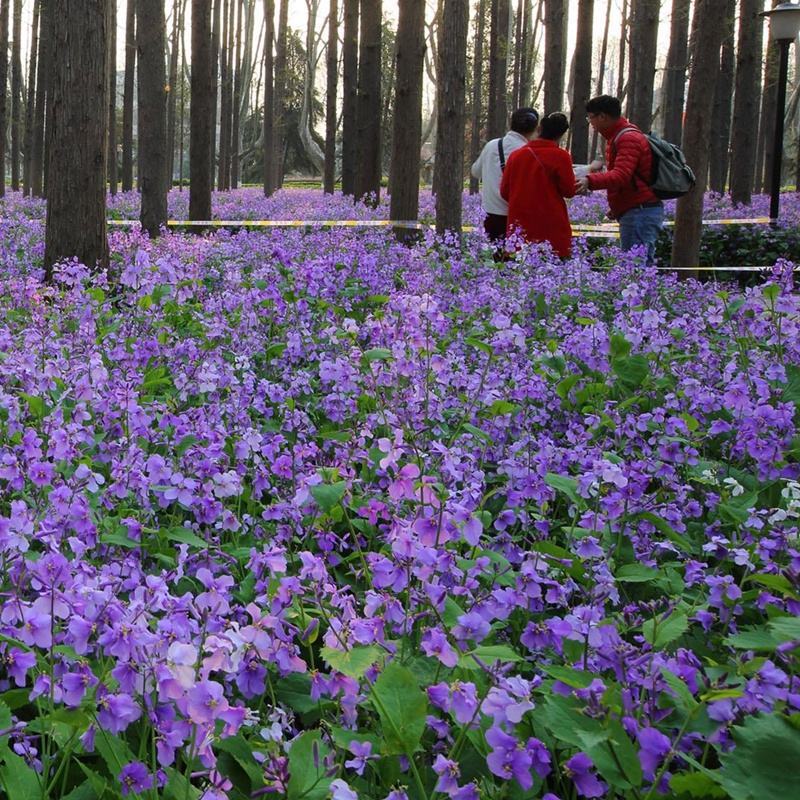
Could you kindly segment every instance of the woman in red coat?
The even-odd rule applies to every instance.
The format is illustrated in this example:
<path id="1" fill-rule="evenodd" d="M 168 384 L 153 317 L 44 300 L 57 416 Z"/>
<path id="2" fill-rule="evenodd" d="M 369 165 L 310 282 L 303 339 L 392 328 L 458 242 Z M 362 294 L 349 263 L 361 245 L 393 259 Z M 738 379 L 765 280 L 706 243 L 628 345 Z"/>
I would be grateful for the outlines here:
<path id="1" fill-rule="evenodd" d="M 566 150 L 560 148 L 558 143 L 569 127 L 568 119 L 562 112 L 554 112 L 544 117 L 539 126 L 539 137 L 510 154 L 503 173 L 500 194 L 509 204 L 507 228 L 508 235 L 518 231 L 529 242 L 549 242 L 556 254 L 563 258 L 570 256 L 572 242 L 571 227 L 564 198 L 575 196 L 575 178 L 571 156 Z"/>

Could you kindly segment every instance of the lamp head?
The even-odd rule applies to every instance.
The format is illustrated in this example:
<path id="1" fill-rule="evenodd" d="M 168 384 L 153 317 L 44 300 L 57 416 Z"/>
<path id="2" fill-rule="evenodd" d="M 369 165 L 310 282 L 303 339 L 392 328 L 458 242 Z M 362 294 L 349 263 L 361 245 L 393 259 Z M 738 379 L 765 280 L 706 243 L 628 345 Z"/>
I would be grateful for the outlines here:
<path id="1" fill-rule="evenodd" d="M 768 18 L 770 23 L 769 35 L 773 41 L 793 41 L 800 32 L 800 4 L 795 2 L 783 2 L 771 10 L 763 12 L 759 15 Z"/>

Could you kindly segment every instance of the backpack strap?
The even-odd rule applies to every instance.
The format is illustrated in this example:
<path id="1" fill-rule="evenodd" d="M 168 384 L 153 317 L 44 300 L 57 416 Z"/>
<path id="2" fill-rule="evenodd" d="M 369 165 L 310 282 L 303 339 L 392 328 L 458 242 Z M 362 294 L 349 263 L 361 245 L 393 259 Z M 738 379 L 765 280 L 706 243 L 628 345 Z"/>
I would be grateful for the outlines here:
<path id="1" fill-rule="evenodd" d="M 498 152 L 500 160 L 501 172 L 505 169 L 506 162 L 503 145 L 503 137 L 499 137 L 497 141 L 498 145 Z"/>

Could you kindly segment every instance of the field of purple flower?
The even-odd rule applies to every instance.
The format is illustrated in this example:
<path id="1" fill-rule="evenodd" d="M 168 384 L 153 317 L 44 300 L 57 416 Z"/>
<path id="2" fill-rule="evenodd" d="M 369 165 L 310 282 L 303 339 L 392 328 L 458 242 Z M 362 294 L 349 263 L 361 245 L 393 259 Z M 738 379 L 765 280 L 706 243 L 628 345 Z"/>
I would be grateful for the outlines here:
<path id="1" fill-rule="evenodd" d="M 116 285 L 76 264 L 61 267 L 53 287 L 40 284 L 41 205 L 11 200 L 0 224 L 0 797 L 115 798 L 353 800 L 515 800 L 593 798 L 788 798 L 794 796 L 800 747 L 800 543 L 800 301 L 789 269 L 777 266 L 771 281 L 743 292 L 656 274 L 632 256 L 605 252 L 610 270 L 595 270 L 585 252 L 562 264 L 533 249 L 498 267 L 476 236 L 459 252 L 429 237 L 410 250 L 378 230 L 219 232 L 200 239 L 169 233 L 152 243 L 136 231 L 111 234 Z M 217 197 L 218 217 L 368 217 L 376 212 L 336 198 L 324 207 L 302 192 L 265 200 L 255 191 Z M 117 196 L 116 215 L 135 215 L 132 199 Z M 187 194 L 171 193 L 172 215 L 179 216 Z"/>

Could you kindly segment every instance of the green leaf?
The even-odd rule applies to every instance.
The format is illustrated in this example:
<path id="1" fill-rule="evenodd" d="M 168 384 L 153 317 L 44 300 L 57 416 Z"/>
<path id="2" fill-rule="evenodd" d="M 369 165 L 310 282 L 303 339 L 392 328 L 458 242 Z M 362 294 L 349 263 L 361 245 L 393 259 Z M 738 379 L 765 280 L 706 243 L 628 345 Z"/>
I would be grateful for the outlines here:
<path id="1" fill-rule="evenodd" d="M 325 776 L 325 768 L 324 759 L 330 749 L 322 742 L 320 730 L 304 732 L 294 740 L 289 751 L 289 767 L 290 777 L 288 782 L 286 795 L 289 800 L 322 800 L 328 796 L 332 779 Z"/>
<path id="2" fill-rule="evenodd" d="M 384 651 L 377 646 L 355 647 L 348 651 L 342 651 L 326 646 L 321 649 L 321 656 L 330 667 L 352 678 L 360 679 L 372 665 L 381 660 Z"/>
<path id="3" fill-rule="evenodd" d="M 168 777 L 167 783 L 163 791 L 163 797 L 167 800 L 195 800 L 200 797 L 201 793 L 200 789 L 193 786 L 181 772 L 171 767 L 165 770 Z"/>
<path id="4" fill-rule="evenodd" d="M 0 731 L 6 730 L 11 727 L 12 721 L 12 715 L 10 709 L 4 702 L 0 701 Z"/>
<path id="5" fill-rule="evenodd" d="M 662 649 L 682 635 L 688 628 L 689 624 L 688 617 L 685 613 L 676 611 L 664 620 L 654 619 L 648 620 L 642 625 L 643 634 L 646 640 L 657 650 Z"/>
<path id="6" fill-rule="evenodd" d="M 800 761 L 800 732 L 780 715 L 771 714 L 758 717 L 749 717 L 742 726 L 735 726 L 732 730 L 736 746 L 734 750 L 720 755 L 722 766 L 719 772 L 720 783 L 733 800 L 766 800 L 770 798 L 789 798 L 797 796 L 797 779 L 796 766 Z"/>
<path id="7" fill-rule="evenodd" d="M 488 355 L 492 355 L 493 351 L 491 346 L 485 342 L 473 336 L 464 339 L 464 343 L 470 346 L 480 350 L 488 354 Z"/>
<path id="8" fill-rule="evenodd" d="M 328 513 L 341 502 L 345 495 L 347 486 L 346 481 L 339 481 L 331 484 L 322 484 L 312 485 L 310 489 L 312 496 L 323 513 Z"/>
<path id="9" fill-rule="evenodd" d="M 729 636 L 724 640 L 724 643 L 737 649 L 772 652 L 777 646 L 778 642 L 772 634 L 763 628 L 751 628 L 747 629 L 743 629 L 737 633 Z"/>
<path id="10" fill-rule="evenodd" d="M 135 549 L 141 547 L 141 543 L 130 538 L 122 528 L 117 530 L 101 534 L 99 540 L 102 544 L 118 546 L 129 549 Z"/>
<path id="11" fill-rule="evenodd" d="M 768 626 L 776 637 L 780 643 L 794 641 L 800 641 L 800 617 L 776 617 L 769 621 Z"/>
<path id="12" fill-rule="evenodd" d="M 667 539 L 678 546 L 685 552 L 692 552 L 694 548 L 690 542 L 681 534 L 674 530 L 670 524 L 661 517 L 651 512 L 641 512 L 635 515 L 635 516 L 641 519 L 645 519 L 653 524 L 659 532 L 663 534 Z"/>
<path id="13" fill-rule="evenodd" d="M 555 390 L 557 395 L 563 400 L 567 400 L 569 394 L 573 387 L 578 383 L 582 376 L 580 375 L 574 374 L 569 376 L 568 376 L 559 382 L 556 386 Z"/>
<path id="14" fill-rule="evenodd" d="M 170 541 L 189 545 L 201 549 L 207 549 L 209 545 L 206 541 L 202 539 L 190 529 L 182 527 L 176 527 L 166 530 L 166 538 Z"/>
<path id="15" fill-rule="evenodd" d="M 188 434 L 181 439 L 179 443 L 175 447 L 175 454 L 179 457 L 185 454 L 187 450 L 199 441 L 197 437 L 192 434 Z"/>
<path id="16" fill-rule="evenodd" d="M 519 406 L 506 400 L 498 399 L 491 404 L 486 411 L 486 414 L 491 417 L 502 416 L 502 415 L 511 414 L 519 410 Z"/>
<path id="17" fill-rule="evenodd" d="M 6 800 L 30 800 L 41 796 L 40 780 L 36 773 L 24 760 L 11 750 L 6 750 L 0 757 L 3 763 L 0 767 L 0 783 L 5 789 Z"/>
<path id="18" fill-rule="evenodd" d="M 800 421 L 800 366 L 788 363 L 785 367 L 787 382 L 783 389 L 781 399 L 785 402 L 792 402 L 795 406 L 795 419 Z"/>
<path id="19" fill-rule="evenodd" d="M 225 752 L 231 755 L 237 763 L 244 771 L 250 780 L 253 789 L 261 788 L 263 781 L 263 769 L 258 765 L 253 757 L 253 750 L 242 737 L 241 734 L 233 737 L 223 738 L 215 742 L 215 750 Z"/>
<path id="20" fill-rule="evenodd" d="M 422 735 L 425 729 L 428 704 L 426 695 L 420 688 L 412 672 L 395 662 L 391 662 L 385 668 L 372 688 L 371 697 L 381 720 L 383 738 L 386 744 L 384 750 L 386 754 L 411 756 L 419 748 Z"/>
<path id="21" fill-rule="evenodd" d="M 335 744 L 342 749 L 347 749 L 350 743 L 354 741 L 360 743 L 369 742 L 372 746 L 372 750 L 373 754 L 380 754 L 380 738 L 374 734 L 357 732 L 340 727 L 333 727 L 329 730 Z"/>
<path id="22" fill-rule="evenodd" d="M 102 797 L 102 794 L 98 794 L 91 779 L 88 778 L 61 798 L 61 800 L 97 800 L 97 798 Z"/>
<path id="23" fill-rule="evenodd" d="M 547 473 L 545 476 L 545 482 L 550 486 L 568 497 L 571 501 L 577 505 L 581 505 L 581 500 L 577 492 L 578 484 L 576 479 L 571 477 L 554 473 Z"/>
<path id="24" fill-rule="evenodd" d="M 265 358 L 268 359 L 277 358 L 283 355 L 283 354 L 287 348 L 287 343 L 283 342 L 275 342 L 268 346 L 265 352 Z"/>
<path id="25" fill-rule="evenodd" d="M 392 351 L 386 348 L 373 348 L 366 351 L 362 354 L 362 358 L 365 363 L 370 363 L 376 361 L 384 361 L 392 359 Z"/>
<path id="26" fill-rule="evenodd" d="M 699 772 L 692 772 L 673 775 L 670 781 L 670 788 L 675 792 L 679 794 L 685 794 L 698 800 L 702 800 L 705 798 L 726 798 L 727 794 L 709 775 Z"/>
<path id="27" fill-rule="evenodd" d="M 616 580 L 620 582 L 637 583 L 651 582 L 657 579 L 660 575 L 659 571 L 637 563 L 632 564 L 626 564 L 619 568 L 615 574 Z"/>
<path id="28" fill-rule="evenodd" d="M 630 356 L 626 356 L 618 357 L 613 359 L 611 365 L 613 371 L 616 375 L 619 382 L 628 390 L 634 390 L 641 385 L 650 373 L 650 366 L 648 358 L 641 354 Z"/>
<path id="29" fill-rule="evenodd" d="M 465 654 L 460 657 L 458 666 L 462 668 L 474 670 L 481 668 L 476 658 L 485 665 L 491 666 L 497 662 L 508 663 L 514 663 L 522 661 L 522 657 L 507 645 L 485 645 L 477 648 Z"/>
<path id="30" fill-rule="evenodd" d="M 470 423 L 463 423 L 462 428 L 472 434 L 486 443 L 492 443 L 492 437 L 486 432 L 482 430 L 474 425 Z"/>
<path id="31" fill-rule="evenodd" d="M 610 355 L 612 359 L 620 357 L 624 357 L 630 354 L 632 345 L 622 334 L 616 333 L 611 335 L 610 346 Z"/>
<path id="32" fill-rule="evenodd" d="M 556 665 L 544 667 L 544 672 L 553 678 L 573 688 L 587 688 L 596 677 L 594 674 L 564 666 Z"/>
<path id="33" fill-rule="evenodd" d="M 40 419 L 44 418 L 48 412 L 48 408 L 45 403 L 42 397 L 29 395 L 23 393 L 21 396 L 27 403 L 31 415 Z"/>
<path id="34" fill-rule="evenodd" d="M 103 759 L 112 778 L 116 779 L 120 773 L 123 767 L 137 759 L 126 743 L 115 735 L 99 729 L 95 738 L 95 748 Z"/>
<path id="35" fill-rule="evenodd" d="M 675 694 L 679 705 L 684 712 L 688 714 L 695 710 L 698 704 L 687 685 L 681 678 L 666 668 L 662 666 L 661 671 L 665 681 Z"/>

